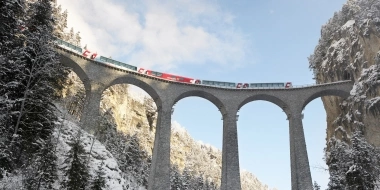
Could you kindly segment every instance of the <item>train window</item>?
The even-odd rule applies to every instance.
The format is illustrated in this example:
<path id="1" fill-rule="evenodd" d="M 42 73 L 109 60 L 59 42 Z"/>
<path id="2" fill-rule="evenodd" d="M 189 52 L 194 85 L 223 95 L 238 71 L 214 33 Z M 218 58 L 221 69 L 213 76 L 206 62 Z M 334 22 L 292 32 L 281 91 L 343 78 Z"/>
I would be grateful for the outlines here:
<path id="1" fill-rule="evenodd" d="M 280 87 L 284 87 L 284 83 L 280 83 L 279 85 Z"/>
<path id="2" fill-rule="evenodd" d="M 179 80 L 180 81 L 184 81 L 184 78 L 180 77 Z"/>
<path id="3" fill-rule="evenodd" d="M 273 84 L 268 84 L 268 87 L 273 87 Z"/>
<path id="4" fill-rule="evenodd" d="M 268 84 L 262 84 L 262 87 L 268 87 Z"/>

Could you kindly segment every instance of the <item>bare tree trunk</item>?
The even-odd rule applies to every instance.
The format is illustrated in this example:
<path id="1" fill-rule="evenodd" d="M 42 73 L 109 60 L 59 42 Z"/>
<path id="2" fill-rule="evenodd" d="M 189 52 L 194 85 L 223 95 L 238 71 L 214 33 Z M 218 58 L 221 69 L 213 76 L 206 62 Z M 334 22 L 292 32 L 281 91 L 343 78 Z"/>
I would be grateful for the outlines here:
<path id="1" fill-rule="evenodd" d="M 19 114 L 15 128 L 15 130 L 13 134 L 11 142 L 11 146 L 12 146 L 16 137 L 19 127 L 23 113 L 25 105 L 25 102 L 28 95 L 28 92 L 30 85 L 32 77 L 31 71 L 29 74 L 29 78 L 27 83 L 26 90 L 25 88 L 23 99 L 21 103 L 21 106 Z M 33 66 L 31 70 L 32 71 L 34 66 Z"/>

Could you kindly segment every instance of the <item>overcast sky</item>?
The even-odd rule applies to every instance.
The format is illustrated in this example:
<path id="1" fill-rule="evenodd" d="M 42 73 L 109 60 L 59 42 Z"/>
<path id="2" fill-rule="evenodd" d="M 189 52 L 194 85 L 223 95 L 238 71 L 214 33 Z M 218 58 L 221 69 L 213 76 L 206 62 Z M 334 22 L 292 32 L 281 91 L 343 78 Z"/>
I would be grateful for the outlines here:
<path id="1" fill-rule="evenodd" d="M 131 0 L 58 0 L 58 4 L 69 11 L 68 25 L 81 33 L 82 39 L 82 47 L 87 44 L 88 49 L 126 63 L 159 71 L 173 73 L 194 78 L 234 82 L 291 82 L 295 85 L 300 85 L 314 83 L 312 73 L 309 69 L 307 57 L 311 55 L 318 42 L 321 27 L 343 6 L 344 0 L 269 0 L 262 1 L 242 0 L 143 0 L 139 1 Z M 264 183 L 282 190 L 291 189 L 288 121 L 280 108 L 270 102 L 256 101 L 248 104 L 240 110 L 238 125 L 240 168 L 250 171 Z M 222 148 L 222 125 L 221 114 L 213 104 L 201 98 L 191 97 L 178 102 L 172 118 L 183 126 L 197 140 Z M 318 168 L 325 167 L 323 159 L 323 150 L 325 146 L 326 126 L 326 114 L 320 99 L 315 99 L 304 110 L 305 117 L 303 121 L 313 181 L 317 181 L 324 189 L 328 181 L 328 173 Z"/>

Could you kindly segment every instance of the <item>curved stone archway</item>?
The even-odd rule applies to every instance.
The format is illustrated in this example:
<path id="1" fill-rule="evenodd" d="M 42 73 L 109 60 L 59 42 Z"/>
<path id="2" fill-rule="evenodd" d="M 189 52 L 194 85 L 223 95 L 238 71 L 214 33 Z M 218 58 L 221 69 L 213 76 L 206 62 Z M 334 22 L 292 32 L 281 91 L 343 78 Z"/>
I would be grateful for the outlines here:
<path id="1" fill-rule="evenodd" d="M 342 98 L 346 98 L 350 96 L 350 93 L 344 90 L 338 89 L 326 89 L 314 93 L 310 95 L 310 96 L 306 98 L 302 104 L 302 109 L 300 110 L 303 110 L 307 105 L 309 103 L 315 99 L 318 98 L 325 96 L 337 96 Z"/>
<path id="2" fill-rule="evenodd" d="M 239 110 L 244 106 L 249 103 L 253 101 L 261 100 L 266 101 L 272 103 L 276 105 L 288 115 L 288 110 L 289 106 L 282 100 L 275 96 L 270 95 L 266 94 L 257 94 L 259 95 L 254 95 L 249 97 L 245 99 L 239 104 L 238 108 Z"/>
<path id="3" fill-rule="evenodd" d="M 182 93 L 175 98 L 174 100 L 174 104 L 183 99 L 187 97 L 198 97 L 203 98 L 209 101 L 218 108 L 222 115 L 225 113 L 226 113 L 226 109 L 224 103 L 217 97 L 210 93 L 204 91 L 196 90 L 191 90 Z"/>
<path id="4" fill-rule="evenodd" d="M 83 84 L 85 88 L 86 93 L 87 92 L 91 90 L 91 84 L 88 76 L 84 70 L 80 67 L 81 66 L 69 57 L 65 56 L 61 54 L 60 58 L 60 62 L 65 66 L 71 68 L 75 74 L 79 77 Z"/>
<path id="5" fill-rule="evenodd" d="M 162 101 L 156 90 L 151 86 L 143 81 L 130 76 L 124 76 L 115 79 L 108 84 L 106 84 L 104 90 L 114 85 L 121 84 L 129 84 L 134 85 L 142 89 L 143 90 L 155 101 L 157 108 L 162 106 Z"/>

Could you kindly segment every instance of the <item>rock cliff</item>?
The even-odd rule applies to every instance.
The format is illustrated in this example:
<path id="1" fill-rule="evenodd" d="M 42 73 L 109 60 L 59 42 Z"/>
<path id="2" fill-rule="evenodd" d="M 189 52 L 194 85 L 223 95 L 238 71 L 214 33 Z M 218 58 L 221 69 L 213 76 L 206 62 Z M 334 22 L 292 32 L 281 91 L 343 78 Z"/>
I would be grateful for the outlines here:
<path id="1" fill-rule="evenodd" d="M 321 37 L 317 46 L 313 54 L 309 57 L 310 67 L 314 72 L 317 83 L 321 83 L 332 82 L 342 80 L 354 80 L 355 84 L 351 93 L 351 97 L 344 101 L 338 97 L 323 97 L 322 99 L 327 115 L 327 134 L 326 141 L 333 137 L 349 142 L 353 129 L 359 129 L 363 131 L 367 140 L 372 144 L 376 146 L 380 146 L 380 119 L 379 115 L 380 107 L 380 55 L 380 2 L 377 0 L 349 0 L 344 5 L 341 11 L 337 12 L 321 29 Z"/>

